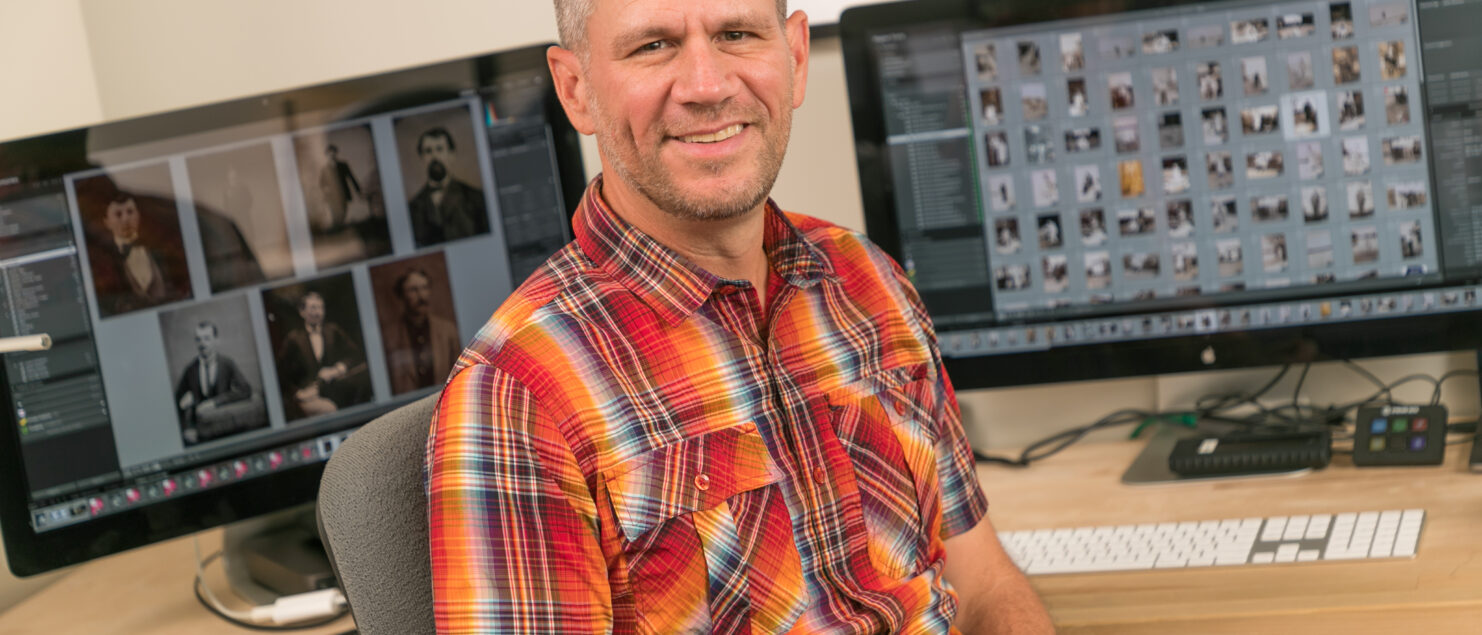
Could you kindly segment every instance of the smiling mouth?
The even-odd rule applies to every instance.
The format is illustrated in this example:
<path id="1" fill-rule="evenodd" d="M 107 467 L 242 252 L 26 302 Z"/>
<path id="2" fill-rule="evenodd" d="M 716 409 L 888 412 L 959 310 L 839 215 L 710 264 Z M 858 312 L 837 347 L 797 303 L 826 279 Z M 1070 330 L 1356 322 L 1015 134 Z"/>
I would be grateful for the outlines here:
<path id="1" fill-rule="evenodd" d="M 735 124 L 713 133 L 694 135 L 679 136 L 678 140 L 688 143 L 715 143 L 726 140 L 739 134 L 745 128 L 745 124 Z"/>

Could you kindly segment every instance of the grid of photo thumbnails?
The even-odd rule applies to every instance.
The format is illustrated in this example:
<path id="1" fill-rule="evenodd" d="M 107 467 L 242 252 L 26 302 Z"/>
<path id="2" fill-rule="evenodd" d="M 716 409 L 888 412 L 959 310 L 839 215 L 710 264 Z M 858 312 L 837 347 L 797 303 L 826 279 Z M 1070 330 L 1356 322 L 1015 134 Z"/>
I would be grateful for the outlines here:
<path id="1" fill-rule="evenodd" d="M 179 421 L 181 443 L 186 448 L 269 428 L 272 419 L 293 423 L 441 384 L 462 350 L 445 248 L 456 241 L 490 236 L 491 218 L 477 102 L 464 100 L 329 126 L 121 165 L 66 176 L 72 216 L 101 330 L 114 320 L 156 320 L 170 373 L 169 384 Z M 372 372 L 385 372 L 391 395 L 375 395 Z M 369 369 L 368 345 L 383 352 L 384 369 Z M 392 227 L 409 227 L 411 236 L 394 238 Z M 370 303 L 362 303 L 365 287 L 356 280 L 369 280 Z M 281 418 L 268 414 L 275 403 L 281 408 Z M 366 305 L 374 306 L 376 315 L 361 315 Z M 380 341 L 366 341 L 376 331 Z"/>
<path id="2" fill-rule="evenodd" d="M 1419 100 L 1418 52 L 1408 2 L 1383 0 L 1232 6 L 1228 9 L 1147 20 L 1136 15 L 1076 28 L 988 31 L 966 34 L 963 42 L 995 305 L 1001 314 L 1060 307 L 1275 288 L 1422 273 L 1436 269 L 1436 249 Z"/>

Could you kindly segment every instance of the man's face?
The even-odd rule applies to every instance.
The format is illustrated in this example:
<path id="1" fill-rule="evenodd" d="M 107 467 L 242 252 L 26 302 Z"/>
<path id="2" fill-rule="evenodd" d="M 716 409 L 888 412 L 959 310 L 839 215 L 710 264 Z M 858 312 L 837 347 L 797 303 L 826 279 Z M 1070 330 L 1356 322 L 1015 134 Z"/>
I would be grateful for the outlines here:
<path id="1" fill-rule="evenodd" d="M 324 317 L 324 305 L 322 299 L 317 296 L 311 296 L 306 298 L 300 311 L 300 314 L 306 325 L 310 327 L 317 327 L 322 324 Z"/>
<path id="2" fill-rule="evenodd" d="M 793 109 L 801 105 L 805 85 L 808 42 L 806 17 L 798 12 L 784 24 L 779 21 L 774 0 L 628 0 L 599 0 L 587 24 L 587 60 L 577 65 L 573 54 L 564 65 L 555 61 L 564 53 L 552 54 L 553 66 L 579 67 L 558 78 L 568 110 L 584 133 L 595 133 L 606 166 L 626 186 L 674 217 L 691 220 L 732 218 L 757 208 L 769 193 L 781 165 L 789 138 Z"/>
<path id="3" fill-rule="evenodd" d="M 211 327 L 198 327 L 195 332 L 195 340 L 199 355 L 202 359 L 211 357 L 215 353 L 217 344 L 217 336 Z"/>
<path id="4" fill-rule="evenodd" d="M 425 317 L 430 311 L 431 289 L 430 281 L 424 276 L 414 272 L 404 282 L 402 288 L 402 299 L 406 310 L 409 314 L 421 317 Z"/>
<path id="5" fill-rule="evenodd" d="M 445 137 L 439 136 L 428 136 L 422 138 L 418 147 L 418 153 L 424 164 L 429 182 L 440 183 L 446 179 L 452 167 L 454 156 Z"/>
<path id="6" fill-rule="evenodd" d="M 116 240 L 121 241 L 131 242 L 137 239 L 138 235 L 140 216 L 137 204 L 132 198 L 123 202 L 110 202 L 105 212 L 104 223 Z"/>

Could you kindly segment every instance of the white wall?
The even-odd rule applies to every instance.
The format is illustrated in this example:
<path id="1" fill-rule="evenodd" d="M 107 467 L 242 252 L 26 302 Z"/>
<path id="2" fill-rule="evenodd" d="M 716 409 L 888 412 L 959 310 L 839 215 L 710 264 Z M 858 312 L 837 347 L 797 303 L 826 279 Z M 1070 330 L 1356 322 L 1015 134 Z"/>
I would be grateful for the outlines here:
<path id="1" fill-rule="evenodd" d="M 5 87 L 23 99 L 0 99 L 0 139 L 110 119 L 117 119 L 556 39 L 554 21 L 549 2 L 505 0 L 430 0 L 413 4 L 386 0 L 90 0 L 55 2 L 0 0 L 0 59 L 27 61 L 11 65 Z M 1273 369 L 1251 370 L 959 393 L 974 442 L 983 447 L 1017 446 L 1056 430 L 1091 421 L 1119 407 L 1168 408 L 1190 405 L 1201 393 L 1257 388 Z M 792 145 L 774 194 L 782 206 L 855 228 L 863 226 L 841 56 L 837 40 L 815 41 L 808 99 L 795 119 Z M 1474 367 L 1469 353 L 1428 355 L 1364 362 L 1388 381 L 1416 371 L 1438 376 L 1451 369 Z M 1304 391 L 1319 403 L 1346 401 L 1368 395 L 1368 385 L 1339 366 L 1325 365 L 1315 370 Z M 1448 384 L 1447 399 L 1456 415 L 1474 416 L 1479 412 L 1477 382 L 1469 378 Z M 595 149 L 588 139 L 585 149 L 589 176 L 597 170 Z M 1417 399 L 1430 394 L 1416 385 L 1405 397 Z M 0 579 L 0 607 L 8 586 Z"/>

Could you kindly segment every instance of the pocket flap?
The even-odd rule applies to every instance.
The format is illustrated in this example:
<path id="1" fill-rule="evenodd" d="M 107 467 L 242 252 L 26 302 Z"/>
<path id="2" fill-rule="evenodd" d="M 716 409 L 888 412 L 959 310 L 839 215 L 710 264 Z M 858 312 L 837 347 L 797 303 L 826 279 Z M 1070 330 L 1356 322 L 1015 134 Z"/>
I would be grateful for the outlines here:
<path id="1" fill-rule="evenodd" d="M 604 475 L 616 517 L 627 540 L 633 541 L 662 522 L 675 516 L 714 507 L 738 493 L 762 487 L 780 480 L 781 475 L 771 461 L 762 437 L 751 424 L 743 424 L 690 438 L 648 452 L 623 463 Z"/>

